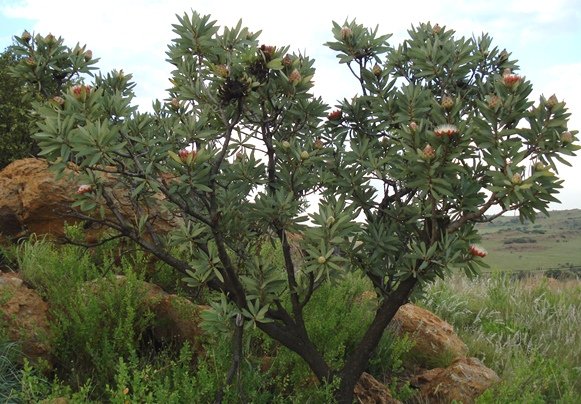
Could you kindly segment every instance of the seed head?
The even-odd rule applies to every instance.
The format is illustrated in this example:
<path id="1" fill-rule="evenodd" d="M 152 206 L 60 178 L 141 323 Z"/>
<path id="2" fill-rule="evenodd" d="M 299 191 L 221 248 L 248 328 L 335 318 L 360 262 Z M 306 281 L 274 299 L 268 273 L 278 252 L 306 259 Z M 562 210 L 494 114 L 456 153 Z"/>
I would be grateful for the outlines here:
<path id="1" fill-rule="evenodd" d="M 455 103 L 454 99 L 452 97 L 448 96 L 444 96 L 441 101 L 441 105 L 445 110 L 449 110 L 452 109 Z"/>

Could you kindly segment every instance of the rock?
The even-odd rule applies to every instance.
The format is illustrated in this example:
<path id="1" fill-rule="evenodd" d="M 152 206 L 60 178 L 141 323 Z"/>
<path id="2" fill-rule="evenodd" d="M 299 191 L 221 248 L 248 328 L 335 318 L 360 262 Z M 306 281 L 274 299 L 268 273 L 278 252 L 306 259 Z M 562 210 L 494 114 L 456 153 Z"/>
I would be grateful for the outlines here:
<path id="1" fill-rule="evenodd" d="M 443 361 L 449 363 L 455 359 L 464 357 L 468 354 L 468 349 L 464 342 L 460 339 L 454 331 L 452 326 L 429 311 L 415 305 L 409 303 L 400 307 L 392 321 L 390 327 L 399 335 L 407 335 L 414 343 L 410 355 L 421 365 L 429 367 L 435 363 L 439 364 Z"/>
<path id="2" fill-rule="evenodd" d="M 421 374 L 416 376 L 411 379 L 411 385 L 420 389 L 420 393 L 428 402 L 449 403 L 454 401 L 466 404 L 473 403 L 477 397 L 494 384 L 500 381 L 500 379 L 493 370 L 486 367 L 477 358 L 461 358 L 454 361 L 451 365 L 446 368 L 439 368 L 428 370 Z"/>
<path id="3" fill-rule="evenodd" d="M 163 344 L 171 343 L 180 346 L 188 342 L 194 351 L 200 353 L 201 351 L 201 338 L 203 334 L 200 326 L 201 320 L 201 314 L 208 306 L 197 305 L 185 298 L 174 294 L 170 294 L 166 292 L 158 286 L 154 284 L 138 280 L 140 289 L 143 291 L 143 307 L 150 310 L 154 315 L 154 323 L 151 330 L 154 339 L 156 343 Z M 115 278 L 115 287 L 123 287 L 127 280 L 125 276 L 117 275 Z M 99 283 L 91 282 L 90 288 L 94 293 L 98 293 L 103 284 Z"/>
<path id="4" fill-rule="evenodd" d="M 4 331 L 9 340 L 20 343 L 24 355 L 34 362 L 43 362 L 50 367 L 52 362 L 51 354 L 52 350 L 50 342 L 50 330 L 48 316 L 48 306 L 36 292 L 26 286 L 16 273 L 1 273 L 0 278 L 0 326 Z"/>
<path id="5" fill-rule="evenodd" d="M 65 218 L 64 212 L 73 199 L 72 196 L 76 189 L 76 185 L 70 180 L 65 179 L 55 180 L 54 174 L 48 170 L 48 164 L 44 159 L 27 158 L 13 162 L 0 171 L 0 231 L 5 238 L 18 238 L 33 233 L 62 235 Z"/>
<path id="6" fill-rule="evenodd" d="M 75 178 L 73 169 L 66 172 L 61 179 L 57 180 L 54 173 L 49 170 L 49 163 L 44 159 L 28 158 L 15 161 L 4 168 L 0 173 L 0 242 L 4 239 L 15 239 L 35 233 L 39 235 L 50 235 L 58 238 L 64 236 L 64 222 L 74 223 L 79 220 L 72 216 L 71 204 L 75 199 L 75 194 L 79 185 Z M 127 217 L 133 220 L 135 216 L 132 202 L 128 200 L 129 191 L 124 182 L 118 180 L 114 173 L 106 173 L 104 177 L 104 181 L 116 199 L 117 208 Z M 157 202 L 164 198 L 160 195 L 156 195 L 149 206 L 141 206 L 140 210 L 148 214 L 148 223 L 156 234 L 165 234 L 175 226 L 174 219 L 168 218 L 166 214 L 161 214 Z M 104 229 L 89 225 L 85 232 L 87 240 L 96 241 Z M 109 218 L 114 218 L 113 214 L 106 208 L 105 215 Z"/>
<path id="7" fill-rule="evenodd" d="M 368 373 L 364 372 L 361 376 L 354 390 L 355 399 L 357 403 L 364 404 L 392 404 L 401 403 L 400 401 L 393 398 L 389 390 L 385 385 L 381 383 Z"/>

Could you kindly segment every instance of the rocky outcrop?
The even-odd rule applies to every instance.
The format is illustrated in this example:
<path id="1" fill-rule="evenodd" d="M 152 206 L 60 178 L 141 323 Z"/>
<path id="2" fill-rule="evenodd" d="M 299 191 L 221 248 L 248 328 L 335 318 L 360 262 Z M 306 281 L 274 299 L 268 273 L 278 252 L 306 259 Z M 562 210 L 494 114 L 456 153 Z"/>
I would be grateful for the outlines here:
<path id="1" fill-rule="evenodd" d="M 402 402 L 393 398 L 388 388 L 369 374 L 364 372 L 361 376 L 356 386 L 355 385 L 354 395 L 357 403 L 364 404 L 398 404 Z"/>
<path id="2" fill-rule="evenodd" d="M 15 161 L 0 171 L 0 234 L 6 238 L 17 238 L 32 233 L 62 235 L 64 223 L 66 219 L 64 214 L 68 205 L 72 202 L 76 186 L 72 181 L 65 178 L 56 181 L 54 174 L 48 170 L 48 164 L 45 160 L 32 158 Z"/>
<path id="3" fill-rule="evenodd" d="M 423 366 L 428 367 L 434 363 L 439 363 L 443 361 L 450 362 L 455 359 L 466 357 L 468 350 L 467 346 L 457 335 L 454 331 L 452 326 L 448 323 L 429 311 L 415 305 L 409 303 L 400 307 L 391 324 L 392 329 L 399 335 L 406 335 L 413 341 L 414 345 L 410 353 L 419 364 Z"/>
<path id="4" fill-rule="evenodd" d="M 9 340 L 19 342 L 23 354 L 29 359 L 34 362 L 42 361 L 50 367 L 52 361 L 51 356 L 52 348 L 50 342 L 50 329 L 48 315 L 48 305 L 35 291 L 27 287 L 17 274 L 10 273 L 0 274 L 0 327 L 6 334 Z"/>
<path id="5" fill-rule="evenodd" d="M 412 378 L 411 382 L 412 386 L 419 388 L 421 396 L 430 402 L 445 403 L 460 402 L 465 404 L 474 403 L 476 398 L 481 395 L 484 391 L 496 383 L 501 381 L 494 371 L 486 367 L 477 358 L 461 358 L 454 361 L 451 365 L 446 368 L 439 368 L 428 370 Z"/>
<path id="6" fill-rule="evenodd" d="M 49 164 L 43 159 L 29 158 L 15 161 L 0 171 L 0 242 L 9 239 L 15 239 L 35 233 L 39 235 L 50 235 L 58 238 L 64 235 L 64 222 L 74 223 L 78 220 L 71 213 L 71 204 L 75 199 L 75 194 L 79 187 L 76 179 L 74 170 L 67 171 L 63 177 L 57 180 L 54 173 L 49 170 Z M 132 221 L 135 217 L 134 206 L 128 197 L 130 193 L 129 188 L 114 175 L 108 172 L 103 178 L 105 184 L 116 200 L 116 208 Z M 167 233 L 175 224 L 172 219 L 167 218 L 165 214 L 161 214 L 158 202 L 162 200 L 162 195 L 156 195 L 152 200 L 151 206 L 140 206 L 140 210 L 148 215 L 148 222 L 154 233 L 161 234 Z M 104 229 L 91 227 L 85 230 L 86 239 L 95 241 Z M 105 215 L 110 218 L 114 218 L 113 214 L 106 208 Z"/>

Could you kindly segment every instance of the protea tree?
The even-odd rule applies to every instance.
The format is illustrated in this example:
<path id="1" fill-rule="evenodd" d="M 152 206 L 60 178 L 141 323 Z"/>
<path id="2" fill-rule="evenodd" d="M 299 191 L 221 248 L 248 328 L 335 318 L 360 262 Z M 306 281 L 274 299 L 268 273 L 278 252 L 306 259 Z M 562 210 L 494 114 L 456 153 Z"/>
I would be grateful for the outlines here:
<path id="1" fill-rule="evenodd" d="M 359 94 L 344 99 L 333 111 L 312 93 L 314 61 L 283 46 L 264 44 L 243 25 L 221 29 L 208 17 L 195 14 L 178 18 L 167 56 L 174 68 L 167 101 L 153 103 L 153 113 L 139 113 L 133 105 L 130 77 L 119 72 L 96 77 L 93 84 L 73 86 L 56 95 L 65 101 L 36 107 L 44 119 L 36 138 L 57 172 L 74 162 L 80 170 L 77 215 L 113 228 L 180 272 L 191 286 L 206 285 L 219 295 L 205 319 L 212 325 L 234 317 L 238 337 L 245 326 L 253 325 L 302 357 L 322 383 L 335 382 L 338 402 L 351 403 L 356 384 L 389 322 L 414 291 L 457 268 L 475 274 L 486 252 L 475 244 L 479 240 L 474 223 L 490 220 L 504 212 L 518 210 L 521 218 L 533 220 L 538 212 L 545 212 L 561 185 L 555 164 L 574 152 L 577 132 L 568 130 L 565 103 L 552 97 L 534 102 L 527 98 L 533 89 L 507 52 L 491 46 L 491 37 L 458 38 L 452 30 L 424 23 L 409 31 L 409 38 L 396 48 L 388 44 L 389 37 L 350 21 L 333 25 L 334 40 L 326 45 L 337 52 L 340 64 L 351 71 L 360 86 Z M 332 368 L 311 338 L 302 313 L 319 287 L 354 271 L 370 279 L 377 297 L 376 313 L 342 363 Z M 162 217 L 176 224 L 169 234 L 157 234 L 151 224 Z M 59 48 L 57 52 L 33 55 L 36 63 L 60 57 L 75 50 Z M 283 265 L 260 250 L 273 242 L 282 251 Z M 93 62 L 85 53 L 73 59 L 77 64 Z M 304 253 L 300 259 L 290 250 L 293 245 Z M 22 52 L 32 49 L 24 42 Z"/>

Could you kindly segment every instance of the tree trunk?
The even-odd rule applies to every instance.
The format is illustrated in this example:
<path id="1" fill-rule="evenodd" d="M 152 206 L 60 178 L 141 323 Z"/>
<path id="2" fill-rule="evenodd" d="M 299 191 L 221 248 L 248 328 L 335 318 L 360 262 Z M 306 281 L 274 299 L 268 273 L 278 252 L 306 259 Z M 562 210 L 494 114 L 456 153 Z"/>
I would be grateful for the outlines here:
<path id="1" fill-rule="evenodd" d="M 343 404 L 352 404 L 354 389 L 361 375 L 367 366 L 370 358 L 373 352 L 376 348 L 382 336 L 385 329 L 401 306 L 406 303 L 417 282 L 417 278 L 411 276 L 400 283 L 397 289 L 388 297 L 384 301 L 377 310 L 373 321 L 355 349 L 349 356 L 338 375 L 341 378 L 339 387 L 335 394 L 338 403 Z"/>

